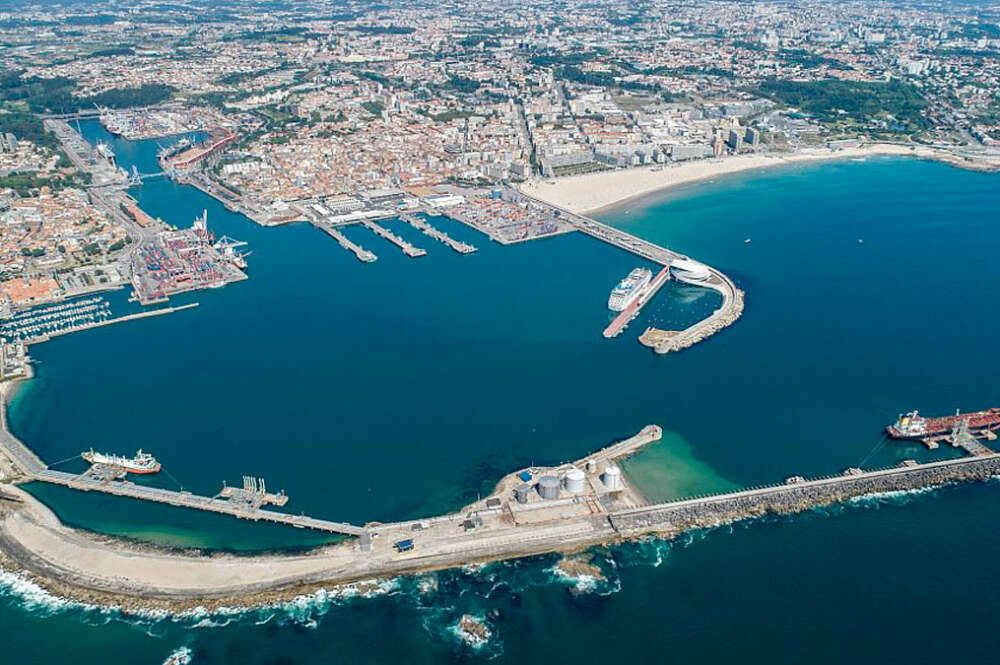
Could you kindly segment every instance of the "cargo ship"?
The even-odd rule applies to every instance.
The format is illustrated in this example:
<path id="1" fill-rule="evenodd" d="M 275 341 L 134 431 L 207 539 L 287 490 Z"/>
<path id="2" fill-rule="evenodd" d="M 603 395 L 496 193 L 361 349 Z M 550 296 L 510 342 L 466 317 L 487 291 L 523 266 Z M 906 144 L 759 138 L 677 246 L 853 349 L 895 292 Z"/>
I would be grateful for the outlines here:
<path id="1" fill-rule="evenodd" d="M 919 440 L 928 437 L 946 435 L 950 433 L 964 421 L 968 421 L 968 429 L 973 432 L 979 431 L 1000 429 L 1000 408 L 992 408 L 985 411 L 972 412 L 963 414 L 958 412 L 952 416 L 929 418 L 922 417 L 916 410 L 906 414 L 901 414 L 895 423 L 886 428 L 888 435 L 895 439 L 908 439 Z"/>
<path id="2" fill-rule="evenodd" d="M 651 270 L 644 268 L 636 268 L 614 288 L 609 297 L 608 304 L 608 310 L 619 312 L 625 309 L 642 294 L 644 289 L 649 285 L 652 275 Z"/>
<path id="3" fill-rule="evenodd" d="M 101 464 L 120 468 L 130 473 L 141 474 L 147 474 L 158 473 L 161 469 L 161 465 L 151 454 L 143 452 L 141 448 L 133 458 L 127 458 L 123 456 L 96 452 L 92 449 L 81 454 L 82 459 L 91 464 Z"/>
<path id="4" fill-rule="evenodd" d="M 170 146 L 159 148 L 157 155 L 160 160 L 165 160 L 179 153 L 193 144 L 188 137 L 183 137 Z"/>

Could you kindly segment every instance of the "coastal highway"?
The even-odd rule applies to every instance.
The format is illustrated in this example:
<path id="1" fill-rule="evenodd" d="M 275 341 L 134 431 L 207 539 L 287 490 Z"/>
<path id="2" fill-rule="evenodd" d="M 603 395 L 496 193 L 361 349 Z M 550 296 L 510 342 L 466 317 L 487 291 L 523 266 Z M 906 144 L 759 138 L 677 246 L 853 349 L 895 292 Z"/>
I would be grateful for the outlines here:
<path id="1" fill-rule="evenodd" d="M 0 457 L 5 457 L 10 463 L 10 475 L 31 476 L 47 468 L 45 464 L 25 445 L 10 432 L 7 421 L 7 400 L 9 392 L 13 385 L 11 381 L 0 382 Z"/>

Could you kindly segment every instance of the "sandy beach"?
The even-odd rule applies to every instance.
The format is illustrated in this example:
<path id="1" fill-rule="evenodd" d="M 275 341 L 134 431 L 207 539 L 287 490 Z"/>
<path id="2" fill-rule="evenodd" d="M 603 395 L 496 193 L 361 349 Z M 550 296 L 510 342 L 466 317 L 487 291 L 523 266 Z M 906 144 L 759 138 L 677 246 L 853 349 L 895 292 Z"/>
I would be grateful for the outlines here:
<path id="1" fill-rule="evenodd" d="M 834 151 L 826 149 L 786 154 L 752 154 L 687 162 L 654 170 L 650 167 L 617 170 L 553 179 L 528 181 L 519 188 L 528 195 L 576 213 L 592 213 L 669 188 L 750 170 L 769 168 L 792 164 L 820 161 L 855 159 L 881 155 L 905 156 L 942 161 L 964 168 L 983 170 L 1000 170 L 1000 157 L 971 161 L 944 150 L 917 146 L 910 147 L 892 144 L 872 144 Z"/>
<path id="2" fill-rule="evenodd" d="M 609 528 L 593 529 L 589 519 L 566 520 L 561 526 L 548 523 L 518 527 L 521 543 L 501 537 L 485 538 L 479 544 L 461 535 L 440 542 L 412 556 L 400 556 L 388 546 L 362 555 L 354 541 L 322 547 L 303 554 L 267 553 L 244 555 L 171 550 L 112 536 L 106 536 L 64 525 L 48 507 L 15 485 L 0 483 L 0 572 L 19 574 L 55 596 L 91 605 L 114 607 L 129 613 L 160 611 L 175 613 L 198 609 L 246 608 L 279 603 L 322 589 L 329 591 L 346 588 L 361 593 L 378 586 L 379 579 L 548 552 L 574 552 L 600 542 L 615 541 L 617 534 Z"/>

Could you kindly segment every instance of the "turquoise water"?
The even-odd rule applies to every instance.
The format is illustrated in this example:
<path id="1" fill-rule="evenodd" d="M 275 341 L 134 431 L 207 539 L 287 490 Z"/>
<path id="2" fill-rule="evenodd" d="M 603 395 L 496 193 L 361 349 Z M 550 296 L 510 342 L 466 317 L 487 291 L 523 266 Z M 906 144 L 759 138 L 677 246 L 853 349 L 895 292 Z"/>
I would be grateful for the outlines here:
<path id="1" fill-rule="evenodd" d="M 607 221 L 722 268 L 747 292 L 746 314 L 737 324 L 686 352 L 657 358 L 634 339 L 646 325 L 683 326 L 717 306 L 717 297 L 685 288 L 666 290 L 618 340 L 602 339 L 607 292 L 638 260 L 586 237 L 574 235 L 503 248 L 464 226 L 436 219 L 438 227 L 481 250 L 463 257 L 398 222 L 389 226 L 430 253 L 415 261 L 361 228 L 347 233 L 380 256 L 365 266 L 309 225 L 261 229 L 190 188 L 150 180 L 134 193 L 148 212 L 182 226 L 208 208 L 211 229 L 250 242 L 250 281 L 175 299 L 202 305 L 186 312 L 69 336 L 34 348 L 39 374 L 11 406 L 11 424 L 47 461 L 63 460 L 88 447 L 152 450 L 171 473 L 149 481 L 209 493 L 249 472 L 290 493 L 289 510 L 356 522 L 414 517 L 456 508 L 520 465 L 570 460 L 655 422 L 670 431 L 664 441 L 628 463 L 649 495 L 672 496 L 842 470 L 863 460 L 872 467 L 931 455 L 917 446 L 878 445 L 882 427 L 903 409 L 943 412 L 1000 405 L 993 291 L 1000 280 L 997 178 L 924 162 L 880 158 L 752 173 L 678 189 L 605 215 Z M 908 501 L 738 527 L 669 546 L 655 543 L 596 552 L 610 580 L 575 595 L 549 572 L 551 557 L 403 580 L 378 598 L 328 601 L 192 627 L 201 620 L 140 622 L 138 626 L 81 609 L 45 610 L 10 595 L 0 621 L 18 628 L 11 651 L 28 662 L 51 662 L 60 651 L 37 640 L 52 633 L 71 638 L 82 662 L 158 662 L 182 643 L 193 646 L 197 662 L 370 662 L 632 657 L 640 662 L 759 660 L 800 662 L 821 648 L 825 660 L 928 662 L 946 655 L 963 660 L 989 655 L 987 640 L 925 643 L 908 635 L 931 617 L 974 636 L 999 615 L 1000 601 L 984 592 L 999 580 L 986 561 L 1000 552 L 995 485 L 952 488 Z M 316 536 L 115 499 L 32 488 L 70 523 L 159 542 L 241 550 L 315 544 Z M 480 652 L 463 645 L 448 630 L 464 611 L 485 617 L 496 635 Z M 156 146 L 119 144 L 118 155 L 147 171 Z"/>

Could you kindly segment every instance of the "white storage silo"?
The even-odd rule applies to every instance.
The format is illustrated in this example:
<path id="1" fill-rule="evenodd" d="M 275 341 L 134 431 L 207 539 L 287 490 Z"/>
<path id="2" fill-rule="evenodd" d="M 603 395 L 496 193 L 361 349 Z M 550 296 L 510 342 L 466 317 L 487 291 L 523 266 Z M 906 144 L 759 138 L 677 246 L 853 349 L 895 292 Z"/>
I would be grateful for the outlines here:
<path id="1" fill-rule="evenodd" d="M 528 504 L 531 487 L 528 483 L 523 483 L 514 488 L 514 492 L 516 500 L 519 504 Z"/>
<path id="2" fill-rule="evenodd" d="M 605 486 L 610 490 L 614 490 L 621 489 L 623 485 L 621 469 L 615 465 L 611 465 L 606 468 L 603 474 L 602 480 Z"/>
<path id="3" fill-rule="evenodd" d="M 561 484 L 559 479 L 555 476 L 547 475 L 538 479 L 537 490 L 540 496 L 544 499 L 554 499 L 558 498 Z"/>
<path id="4" fill-rule="evenodd" d="M 582 493 L 585 488 L 585 476 L 584 472 L 576 468 L 572 468 L 564 475 L 564 482 L 565 488 L 568 492 L 576 494 Z"/>

